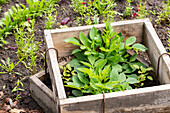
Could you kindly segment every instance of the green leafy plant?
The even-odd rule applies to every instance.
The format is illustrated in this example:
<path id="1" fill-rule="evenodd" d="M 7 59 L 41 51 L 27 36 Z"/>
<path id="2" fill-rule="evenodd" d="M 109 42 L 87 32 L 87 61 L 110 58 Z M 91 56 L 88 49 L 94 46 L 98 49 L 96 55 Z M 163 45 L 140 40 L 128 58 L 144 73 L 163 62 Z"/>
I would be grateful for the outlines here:
<path id="1" fill-rule="evenodd" d="M 146 18 L 149 14 L 146 8 L 146 1 L 144 2 L 141 0 L 140 0 L 140 4 L 138 6 L 138 17 L 137 18 L 141 19 L 142 18 Z"/>
<path id="2" fill-rule="evenodd" d="M 114 8 L 118 5 L 112 0 L 90 0 L 87 2 L 82 1 L 84 0 L 72 0 L 71 8 L 72 6 L 73 8 L 73 10 L 80 14 L 80 17 L 77 17 L 77 24 L 80 25 L 80 23 L 86 24 L 87 25 L 94 24 L 98 21 L 95 20 L 98 18 L 102 18 L 103 22 L 104 22 L 109 19 L 109 20 L 114 21 L 115 14 L 116 15 L 122 15 L 114 10 Z"/>
<path id="3" fill-rule="evenodd" d="M 7 3 L 9 0 L 0 0 L 0 5 Z"/>
<path id="4" fill-rule="evenodd" d="M 52 29 L 53 25 L 56 21 L 57 15 L 57 10 L 55 15 L 52 15 L 52 11 L 47 11 L 49 12 L 45 13 L 45 19 L 46 17 L 45 24 L 45 29 Z"/>
<path id="5" fill-rule="evenodd" d="M 16 30 L 16 28 L 21 26 L 24 22 L 25 24 L 27 20 L 28 22 L 31 17 L 34 18 L 38 16 L 42 16 L 44 12 L 48 11 L 48 10 L 53 8 L 54 11 L 54 8 L 52 7 L 56 6 L 55 2 L 60 0 L 40 0 L 42 1 L 36 0 L 26 0 L 29 6 L 28 9 L 25 5 L 21 4 L 16 4 L 16 8 L 15 6 L 11 6 L 11 9 L 4 13 L 4 18 L 0 20 L 0 43 L 1 48 L 4 44 L 6 44 L 8 43 L 4 40 L 7 35 L 12 34 L 11 30 Z"/>
<path id="6" fill-rule="evenodd" d="M 72 76 L 75 75 L 76 75 L 75 70 L 73 70 L 71 66 L 69 65 L 71 64 L 67 64 L 65 67 L 61 66 L 60 65 L 60 69 L 64 70 L 63 71 L 62 78 L 64 81 L 64 83 L 66 83 L 70 81 Z"/>
<path id="7" fill-rule="evenodd" d="M 162 23 L 166 24 L 166 22 L 170 22 L 170 15 L 169 17 L 170 13 L 170 0 L 165 1 L 167 2 L 163 1 L 162 0 L 163 4 L 163 7 L 161 11 L 159 12 L 157 17 L 158 17 L 157 23 L 159 24 Z"/>
<path id="8" fill-rule="evenodd" d="M 17 92 L 17 96 L 16 96 L 15 100 L 17 100 L 22 97 L 20 95 L 19 92 L 22 91 L 26 91 L 23 89 L 19 87 L 23 87 L 23 83 L 18 79 L 16 83 L 13 85 L 16 85 L 11 92 Z"/>
<path id="9" fill-rule="evenodd" d="M 34 19 L 29 21 L 31 22 L 29 23 L 27 22 L 22 24 L 22 27 L 16 29 L 17 32 L 15 34 L 15 38 L 17 46 L 17 52 L 16 52 L 19 58 L 23 58 L 27 60 L 29 62 L 31 63 L 27 63 L 30 65 L 28 66 L 30 67 L 26 66 L 26 63 L 24 63 L 27 68 L 35 74 L 36 72 L 35 65 L 37 56 L 38 46 L 41 42 L 39 42 L 35 41 L 34 34 L 34 27 L 35 21 Z M 27 27 L 27 33 L 25 30 Z"/>
<path id="10" fill-rule="evenodd" d="M 132 2 L 134 1 L 132 0 L 126 0 L 126 8 L 124 12 L 124 16 L 127 17 L 125 16 L 130 16 L 132 13 L 133 6 L 132 8 L 131 3 Z"/>
<path id="11" fill-rule="evenodd" d="M 1 60 L 2 64 L 0 64 L 0 66 L 2 69 L 3 71 L 4 69 L 4 72 L 0 72 L 0 74 L 8 73 L 11 74 L 16 73 L 14 74 L 21 75 L 20 73 L 16 72 L 13 70 L 23 59 L 20 59 L 15 65 L 13 62 L 11 63 L 9 56 L 5 62 L 2 58 Z"/>
<path id="12" fill-rule="evenodd" d="M 146 78 L 150 80 L 153 80 L 152 76 L 146 76 L 149 74 L 145 72 L 150 71 L 154 69 L 150 67 L 149 68 L 145 68 L 142 66 L 139 67 L 138 65 L 132 65 L 139 70 L 138 71 L 139 76 L 138 77 L 134 75 L 130 78 L 138 78 L 138 80 L 139 82 L 134 85 L 138 87 L 145 85 L 143 84 L 145 83 L 141 83 L 146 80 Z"/>
<path id="13" fill-rule="evenodd" d="M 113 29 L 109 22 L 106 22 L 106 27 L 103 32 L 102 32 L 94 27 L 91 29 L 88 36 L 86 36 L 81 32 L 79 36 L 79 40 L 77 37 L 65 39 L 66 42 L 71 43 L 75 45 L 81 47 L 78 49 L 76 49 L 71 53 L 74 54 L 76 58 L 73 58 L 69 63 L 71 67 L 75 70 L 76 73 L 77 74 L 71 77 L 71 82 L 65 82 L 68 84 L 64 87 L 69 87 L 74 89 L 73 91 L 72 89 L 72 94 L 76 96 L 81 96 L 84 94 L 98 94 L 103 92 L 101 91 L 107 92 L 105 93 L 112 92 L 132 89 L 131 85 L 137 84 L 135 83 L 141 84 L 139 83 L 143 80 L 139 79 L 142 78 L 134 73 L 139 69 L 134 66 L 134 65 L 138 65 L 140 67 L 142 74 L 145 73 L 144 67 L 146 67 L 141 63 L 136 61 L 137 53 L 132 56 L 130 56 L 126 51 L 129 49 L 133 49 L 136 51 L 144 51 L 148 49 L 143 45 L 138 43 L 134 43 L 136 42 L 136 37 L 132 37 L 128 38 L 124 43 L 123 41 L 123 37 L 121 33 L 119 33 L 113 32 Z M 132 78 L 133 75 L 137 76 L 136 78 Z M 147 75 L 146 73 L 145 76 Z"/>

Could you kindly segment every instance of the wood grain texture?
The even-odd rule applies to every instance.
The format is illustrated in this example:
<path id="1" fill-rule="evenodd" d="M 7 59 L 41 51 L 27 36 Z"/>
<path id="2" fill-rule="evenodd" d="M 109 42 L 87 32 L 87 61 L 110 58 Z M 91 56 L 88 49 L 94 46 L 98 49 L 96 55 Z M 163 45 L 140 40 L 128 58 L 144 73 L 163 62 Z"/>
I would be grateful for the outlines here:
<path id="1" fill-rule="evenodd" d="M 116 109 L 120 109 L 123 108 L 124 110 L 127 109 L 132 110 L 139 107 L 157 106 L 157 107 L 162 106 L 168 106 L 170 103 L 170 84 L 166 85 L 164 85 L 151 87 L 136 89 L 118 92 L 108 93 L 105 94 L 106 104 L 105 102 L 106 109 L 106 113 L 111 113 L 115 111 Z M 97 95 L 85 96 L 81 97 L 65 99 L 60 100 L 61 112 L 62 113 L 87 113 L 87 111 L 91 113 L 102 113 L 103 105 L 103 97 L 102 93 Z"/>
<path id="2" fill-rule="evenodd" d="M 64 89 L 63 82 L 61 77 L 60 70 L 58 65 L 57 56 L 55 50 L 52 50 L 52 49 L 48 51 L 47 58 L 47 63 L 50 75 L 50 76 L 52 83 L 53 91 L 55 95 L 61 99 L 64 98 L 66 98 L 65 90 Z M 52 40 L 51 33 L 49 30 L 46 30 L 44 31 L 46 43 L 47 49 L 52 48 L 54 48 Z"/>
<path id="3" fill-rule="evenodd" d="M 158 60 L 159 56 L 164 53 L 167 53 L 164 47 L 156 33 L 150 21 L 149 20 L 144 23 L 144 33 L 143 44 L 148 48 L 147 53 L 151 62 L 152 65 L 155 70 L 155 72 L 157 72 Z M 163 55 L 160 61 L 159 72 L 159 82 L 162 84 L 166 84 L 170 83 L 170 59 L 168 55 L 164 55 L 164 57 Z"/>
<path id="4" fill-rule="evenodd" d="M 55 106 L 58 105 L 57 100 L 55 103 L 54 95 L 52 91 L 39 79 L 40 78 L 45 78 L 44 74 L 46 73 L 43 71 L 42 71 L 40 72 L 35 75 L 29 78 L 31 79 L 29 79 L 30 85 L 30 89 L 32 98 L 48 113 L 48 112 L 55 113 L 57 110 L 58 112 L 58 107 Z M 38 78 L 36 77 L 40 77 Z"/>

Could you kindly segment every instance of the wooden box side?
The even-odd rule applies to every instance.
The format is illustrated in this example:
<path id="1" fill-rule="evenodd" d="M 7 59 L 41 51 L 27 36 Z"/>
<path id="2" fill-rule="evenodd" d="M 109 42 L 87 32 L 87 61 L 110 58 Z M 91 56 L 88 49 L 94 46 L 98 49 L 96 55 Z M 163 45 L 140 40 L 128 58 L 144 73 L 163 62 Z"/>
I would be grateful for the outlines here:
<path id="1" fill-rule="evenodd" d="M 103 30 L 105 28 L 105 24 L 99 24 L 97 25 L 85 26 L 69 28 L 67 29 L 51 30 L 51 34 L 53 42 L 54 47 L 58 50 L 59 56 L 60 57 L 67 56 L 71 54 L 71 53 L 77 46 L 72 45 L 65 42 L 63 41 L 67 38 L 74 37 L 79 37 L 80 32 L 82 32 L 87 36 L 91 28 L 94 26 L 99 30 Z M 124 37 L 124 41 L 125 40 L 131 36 L 136 36 L 137 40 L 138 43 L 142 42 L 143 32 L 143 24 L 146 19 L 138 19 L 140 20 L 135 20 L 123 21 L 111 23 L 112 27 L 113 25 L 114 32 L 118 32 L 117 33 L 121 32 Z"/>
<path id="2" fill-rule="evenodd" d="M 158 58 L 162 55 L 160 54 L 167 53 L 162 43 L 156 33 L 150 21 L 149 20 L 144 23 L 144 33 L 143 44 L 148 48 L 147 53 L 148 55 L 152 65 L 155 71 L 156 72 L 157 72 L 158 62 Z M 163 55 L 160 61 L 159 72 L 159 76 L 158 78 L 160 83 L 162 84 L 166 84 L 170 83 L 170 59 L 168 55 L 164 55 L 164 57 Z"/>
<path id="3" fill-rule="evenodd" d="M 167 107 L 170 103 L 170 84 L 166 85 L 164 85 L 151 87 L 136 89 L 110 93 L 106 93 L 105 96 L 105 112 L 107 113 L 111 113 L 115 112 L 119 110 L 132 112 L 136 110 L 139 111 L 143 111 L 147 112 L 147 109 L 151 109 L 151 110 L 162 107 Z M 88 113 L 86 112 L 95 113 L 102 113 L 103 109 L 103 97 L 102 93 L 97 95 L 85 96 L 81 97 L 65 99 L 61 99 L 60 102 L 60 107 L 61 113 Z"/>
<path id="4" fill-rule="evenodd" d="M 45 73 L 46 72 L 42 71 L 40 72 L 35 75 L 31 76 L 29 80 L 30 84 L 30 90 L 32 98 L 44 109 L 46 113 L 54 113 L 58 112 L 58 107 L 56 107 L 57 102 L 55 102 L 53 92 L 40 80 L 43 80 L 45 77 Z"/>
<path id="5" fill-rule="evenodd" d="M 47 56 L 47 64 L 50 75 L 51 80 L 52 82 L 52 86 L 54 95 L 55 95 L 61 99 L 64 98 L 66 98 L 65 90 L 64 89 L 63 82 L 61 77 L 60 70 L 58 64 L 56 52 L 56 51 L 52 49 L 48 51 Z M 54 47 L 51 35 L 51 31 L 50 30 L 46 30 L 44 31 L 45 37 L 45 38 L 47 49 L 51 48 L 55 48 Z"/>

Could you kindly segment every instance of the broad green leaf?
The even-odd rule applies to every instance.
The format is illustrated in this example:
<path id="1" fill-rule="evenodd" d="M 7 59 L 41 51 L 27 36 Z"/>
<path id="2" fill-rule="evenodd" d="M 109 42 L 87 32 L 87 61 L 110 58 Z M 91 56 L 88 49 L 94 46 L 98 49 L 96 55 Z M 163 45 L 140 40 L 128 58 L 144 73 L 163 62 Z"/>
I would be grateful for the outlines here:
<path id="1" fill-rule="evenodd" d="M 120 73 L 119 77 L 119 81 L 122 82 L 126 81 L 126 75 L 124 73 Z"/>
<path id="2" fill-rule="evenodd" d="M 78 71 L 89 74 L 91 73 L 91 70 L 87 68 L 77 68 Z"/>
<path id="3" fill-rule="evenodd" d="M 125 49 L 124 48 L 124 43 L 121 43 L 119 46 L 119 50 Z"/>
<path id="4" fill-rule="evenodd" d="M 89 46 L 89 44 L 88 40 L 85 35 L 81 32 L 79 36 L 81 43 L 86 46 Z"/>
<path id="5" fill-rule="evenodd" d="M 76 87 L 78 86 L 76 85 L 72 82 L 68 82 L 66 83 L 68 84 L 63 86 L 73 88 L 81 90 L 81 88 L 80 87 Z"/>
<path id="6" fill-rule="evenodd" d="M 93 54 L 89 51 L 85 51 L 84 54 L 86 55 L 90 55 Z"/>
<path id="7" fill-rule="evenodd" d="M 129 88 L 129 83 L 127 82 L 123 82 L 125 83 L 121 84 L 122 88 L 122 90 L 125 90 Z"/>
<path id="8" fill-rule="evenodd" d="M 136 37 L 133 36 L 133 37 L 128 38 L 125 42 L 126 46 L 129 46 L 136 42 Z"/>
<path id="9" fill-rule="evenodd" d="M 77 59 L 81 61 L 81 60 L 86 61 L 87 61 L 87 59 L 85 55 L 83 53 L 79 52 L 74 54 L 77 58 Z"/>
<path id="10" fill-rule="evenodd" d="M 94 89 L 98 90 L 99 89 L 95 84 L 94 82 L 90 81 L 90 86 Z"/>
<path id="11" fill-rule="evenodd" d="M 93 64 L 94 66 L 95 60 L 95 56 L 91 55 L 90 55 L 87 57 L 88 59 L 92 66 Z"/>
<path id="12" fill-rule="evenodd" d="M 77 90 L 72 90 L 72 94 L 77 97 L 83 96 L 83 93 L 81 91 Z"/>
<path id="13" fill-rule="evenodd" d="M 153 79 L 153 77 L 151 76 L 147 76 L 147 80 L 148 79 L 152 81 Z"/>
<path id="14" fill-rule="evenodd" d="M 111 71 L 110 76 L 110 81 L 119 81 L 119 76 L 118 71 L 113 68 Z"/>
<path id="15" fill-rule="evenodd" d="M 102 89 L 104 88 L 104 84 L 100 83 L 95 83 L 96 86 Z"/>
<path id="16" fill-rule="evenodd" d="M 118 83 L 113 83 L 109 81 L 110 82 L 108 82 L 104 84 L 105 88 L 109 89 L 113 89 L 113 85 L 116 85 Z"/>
<path id="17" fill-rule="evenodd" d="M 75 49 L 72 53 L 73 54 L 83 51 L 79 49 Z"/>
<path id="18" fill-rule="evenodd" d="M 135 61 L 137 57 L 137 54 L 135 54 L 130 57 L 130 61 L 129 62 Z"/>
<path id="19" fill-rule="evenodd" d="M 108 59 L 108 63 L 114 65 L 112 64 L 116 64 L 120 62 L 121 58 L 121 56 L 117 54 L 118 55 L 112 56 L 111 55 Z"/>
<path id="20" fill-rule="evenodd" d="M 82 74 L 78 74 L 78 77 L 81 82 L 87 84 L 89 84 L 89 80 Z"/>
<path id="21" fill-rule="evenodd" d="M 138 79 L 138 76 L 136 74 L 132 74 L 130 75 L 125 75 L 129 78 L 133 78 Z"/>
<path id="22" fill-rule="evenodd" d="M 94 77 L 90 77 L 90 81 L 94 82 L 95 83 L 99 83 L 101 81 L 99 80 L 98 79 Z"/>
<path id="23" fill-rule="evenodd" d="M 139 43 L 137 43 L 133 45 L 132 48 L 137 49 L 143 51 L 147 50 L 147 48 L 143 45 Z"/>
<path id="24" fill-rule="evenodd" d="M 79 62 L 88 67 L 92 67 L 93 66 L 89 63 L 82 61 Z"/>
<path id="25" fill-rule="evenodd" d="M 80 49 L 84 50 L 88 47 L 82 45 L 81 44 Z"/>
<path id="26" fill-rule="evenodd" d="M 96 66 L 97 65 L 99 65 L 97 64 L 103 60 L 104 59 L 98 59 L 95 63 L 95 68 Z"/>
<path id="27" fill-rule="evenodd" d="M 73 58 L 69 63 L 71 67 L 73 67 L 77 65 L 81 65 L 79 64 L 79 60 L 75 58 Z"/>
<path id="28" fill-rule="evenodd" d="M 109 75 L 111 70 L 110 65 L 106 66 L 105 67 L 102 72 L 102 73 L 104 77 L 104 78 L 108 76 Z"/>
<path id="29" fill-rule="evenodd" d="M 107 63 L 107 59 L 105 59 L 101 61 L 94 67 L 96 67 L 96 71 L 98 71 L 100 67 L 101 70 L 105 65 Z"/>
<path id="30" fill-rule="evenodd" d="M 116 71 L 121 72 L 122 72 L 122 66 L 119 64 L 115 64 L 111 66 L 113 67 L 111 68 L 114 68 Z"/>
<path id="31" fill-rule="evenodd" d="M 134 84 L 139 82 L 137 79 L 129 77 L 130 78 L 127 78 L 126 82 L 128 82 L 130 84 Z"/>
<path id="32" fill-rule="evenodd" d="M 91 30 L 90 31 L 90 37 L 92 40 L 96 37 L 97 33 L 97 29 L 93 26 Z"/>
<path id="33" fill-rule="evenodd" d="M 75 37 L 70 37 L 72 38 L 68 38 L 63 41 L 70 43 L 71 43 L 75 45 L 80 45 L 79 42 L 79 40 Z"/>
<path id="34" fill-rule="evenodd" d="M 75 76 L 72 76 L 73 83 L 78 87 L 83 87 L 85 85 L 79 80 L 78 76 L 74 75 Z"/>
<path id="35" fill-rule="evenodd" d="M 106 49 L 104 47 L 100 47 L 100 50 L 106 52 L 110 52 L 114 50 Z"/>

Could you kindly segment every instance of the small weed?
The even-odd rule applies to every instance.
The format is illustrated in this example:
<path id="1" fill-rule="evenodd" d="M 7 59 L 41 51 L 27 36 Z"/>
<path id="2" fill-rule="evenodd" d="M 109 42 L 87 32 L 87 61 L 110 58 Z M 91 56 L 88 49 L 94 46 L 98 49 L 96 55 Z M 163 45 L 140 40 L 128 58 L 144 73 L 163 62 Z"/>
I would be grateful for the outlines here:
<path id="1" fill-rule="evenodd" d="M 12 64 L 11 61 L 9 57 L 8 57 L 6 61 L 5 62 L 2 58 L 1 60 L 2 64 L 0 64 L 0 66 L 2 69 L 3 71 L 4 69 L 4 72 L 0 72 L 0 74 L 8 73 L 9 74 L 13 74 L 13 73 L 18 75 L 22 75 L 20 73 L 16 72 L 15 73 L 13 69 L 24 59 L 20 59 L 15 65 L 12 61 Z"/>
<path id="2" fill-rule="evenodd" d="M 138 11 L 137 15 L 138 17 L 136 18 L 143 19 L 141 18 L 146 18 L 149 14 L 147 10 L 146 9 L 146 1 L 144 2 L 141 1 L 143 0 L 140 0 L 140 4 L 139 4 L 137 9 Z"/>
<path id="3" fill-rule="evenodd" d="M 127 17 L 125 16 L 130 16 L 132 13 L 133 6 L 132 8 L 131 3 L 132 2 L 134 1 L 132 0 L 126 0 L 126 8 L 124 12 L 124 16 Z"/>
<path id="4" fill-rule="evenodd" d="M 170 0 L 165 1 L 167 2 L 163 1 L 163 6 L 162 10 L 157 14 L 160 14 L 156 17 L 158 17 L 157 23 L 159 24 L 164 23 L 166 24 L 166 22 L 170 22 Z"/>
<path id="5" fill-rule="evenodd" d="M 23 89 L 19 87 L 23 87 L 23 83 L 18 79 L 16 83 L 13 85 L 16 85 L 11 92 L 17 92 L 17 96 L 16 96 L 15 100 L 17 100 L 22 97 L 20 95 L 19 92 L 22 91 L 26 91 Z"/>

